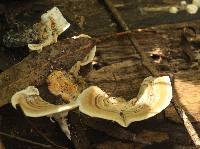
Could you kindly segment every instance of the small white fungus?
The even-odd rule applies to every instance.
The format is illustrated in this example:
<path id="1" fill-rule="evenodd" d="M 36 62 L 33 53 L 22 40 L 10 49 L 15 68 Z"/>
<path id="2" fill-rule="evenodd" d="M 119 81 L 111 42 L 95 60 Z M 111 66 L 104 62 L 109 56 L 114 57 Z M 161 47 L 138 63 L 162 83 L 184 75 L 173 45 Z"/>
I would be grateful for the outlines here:
<path id="1" fill-rule="evenodd" d="M 186 6 L 187 4 L 187 2 L 186 1 L 182 1 L 180 2 L 181 6 Z"/>
<path id="2" fill-rule="evenodd" d="M 71 23 L 68 23 L 60 11 L 57 7 L 53 7 L 53 8 L 45 13 L 41 16 L 41 20 L 40 22 L 33 25 L 34 30 L 37 32 L 37 35 L 39 42 L 38 44 L 28 44 L 29 49 L 33 51 L 35 50 L 39 52 L 41 52 L 43 47 L 45 47 L 57 42 L 57 40 L 58 36 L 68 28 L 69 28 L 70 24 Z"/>
<path id="3" fill-rule="evenodd" d="M 198 7 L 196 5 L 192 4 L 188 4 L 186 7 L 186 11 L 190 14 L 196 14 L 198 10 Z"/>
<path id="4" fill-rule="evenodd" d="M 169 8 L 169 13 L 173 13 L 174 14 L 178 12 L 178 8 L 174 6 Z"/>

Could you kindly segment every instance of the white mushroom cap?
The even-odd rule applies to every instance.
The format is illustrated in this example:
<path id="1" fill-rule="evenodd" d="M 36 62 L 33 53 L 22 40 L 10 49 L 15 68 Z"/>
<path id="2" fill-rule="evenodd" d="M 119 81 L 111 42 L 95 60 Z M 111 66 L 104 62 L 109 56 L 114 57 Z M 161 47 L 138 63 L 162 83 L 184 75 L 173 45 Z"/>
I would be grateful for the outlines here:
<path id="1" fill-rule="evenodd" d="M 186 6 L 187 4 L 188 3 L 184 0 L 183 0 L 180 2 L 181 6 Z"/>
<path id="2" fill-rule="evenodd" d="M 42 49 L 44 47 L 57 42 L 57 40 L 58 36 L 68 28 L 69 28 L 70 25 L 63 16 L 59 9 L 57 7 L 53 7 L 53 8 L 45 13 L 41 16 L 41 22 L 37 23 L 33 25 L 33 28 L 37 34 L 37 37 L 40 42 L 41 43 L 35 44 L 28 44 L 29 49 L 33 51 L 34 50 L 36 50 L 40 52 Z"/>
<path id="3" fill-rule="evenodd" d="M 172 89 L 170 79 L 168 76 L 165 76 L 156 78 L 150 77 L 144 79 L 139 92 L 137 98 L 134 98 L 127 102 L 121 98 L 108 97 L 108 95 L 99 88 L 95 86 L 90 87 L 83 91 L 79 96 L 77 100 L 79 106 L 79 110 L 84 113 L 92 117 L 96 117 L 105 119 L 115 121 L 121 125 L 121 126 L 126 127 L 132 122 L 137 121 L 143 120 L 151 117 L 159 113 L 169 105 L 172 98 Z"/>
<path id="4" fill-rule="evenodd" d="M 169 13 L 173 13 L 174 14 L 178 12 L 178 8 L 174 6 L 173 6 L 169 8 Z"/>
<path id="5" fill-rule="evenodd" d="M 25 89 L 16 93 L 12 96 L 11 101 L 13 107 L 16 108 L 16 105 L 19 104 L 25 115 L 31 117 L 38 117 L 47 116 L 56 113 L 73 109 L 77 107 L 77 105 L 76 103 L 72 103 L 64 105 L 56 105 L 49 103 L 45 101 L 39 96 L 39 92 L 38 89 L 32 86 L 30 86 Z"/>
<path id="6" fill-rule="evenodd" d="M 68 27 L 69 28 L 70 25 L 63 16 L 59 9 L 56 7 L 54 7 L 50 10 L 46 12 L 48 13 L 44 13 L 41 17 L 41 22 L 44 24 L 48 24 L 49 22 L 50 21 L 51 21 L 51 25 L 55 25 L 56 26 L 52 26 L 52 30 L 56 31 L 58 35 L 65 31 Z"/>
<path id="7" fill-rule="evenodd" d="M 198 7 L 196 5 L 192 4 L 188 4 L 186 7 L 186 11 L 190 14 L 196 14 L 198 10 Z"/>

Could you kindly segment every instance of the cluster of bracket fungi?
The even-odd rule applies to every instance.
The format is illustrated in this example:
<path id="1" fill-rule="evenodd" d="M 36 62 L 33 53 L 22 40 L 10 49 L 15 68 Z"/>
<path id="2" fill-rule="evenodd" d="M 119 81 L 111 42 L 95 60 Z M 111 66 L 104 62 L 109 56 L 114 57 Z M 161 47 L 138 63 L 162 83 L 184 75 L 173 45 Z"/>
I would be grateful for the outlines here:
<path id="1" fill-rule="evenodd" d="M 48 102 L 42 99 L 37 88 L 33 86 L 29 86 L 23 90 L 20 91 L 14 94 L 11 99 L 11 102 L 14 108 L 19 104 L 25 115 L 30 117 L 55 116 L 55 118 L 58 113 L 67 112 L 75 108 L 79 108 L 80 112 L 90 116 L 114 121 L 124 127 L 128 127 L 132 122 L 136 121 L 140 121 L 151 117 L 159 113 L 163 110 L 169 105 L 172 98 L 172 88 L 169 76 L 163 76 L 155 78 L 150 76 L 144 79 L 142 83 L 137 97 L 133 98 L 128 101 L 121 97 L 110 97 L 103 91 L 97 86 L 90 86 L 88 87 L 81 76 L 79 76 L 79 71 L 81 67 L 86 65 L 90 63 L 93 59 L 95 55 L 96 49 L 95 45 L 91 50 L 87 57 L 86 57 L 81 61 L 79 61 L 67 72 L 59 70 L 55 70 L 48 75 L 47 79 L 48 89 L 53 95 L 58 96 L 62 98 L 66 104 L 59 105 L 55 105 Z M 43 46 L 47 46 L 57 41 L 57 36 L 69 27 L 69 23 L 65 20 L 58 8 L 55 7 L 41 16 L 41 21 L 38 26 L 43 26 L 39 34 L 40 40 L 41 40 L 39 44 L 29 44 L 29 48 L 33 50 L 41 50 Z M 81 35 L 77 37 L 73 37 L 75 41 L 78 37 L 86 38 L 91 38 L 86 35 Z M 53 25 L 50 23 L 54 22 Z"/>

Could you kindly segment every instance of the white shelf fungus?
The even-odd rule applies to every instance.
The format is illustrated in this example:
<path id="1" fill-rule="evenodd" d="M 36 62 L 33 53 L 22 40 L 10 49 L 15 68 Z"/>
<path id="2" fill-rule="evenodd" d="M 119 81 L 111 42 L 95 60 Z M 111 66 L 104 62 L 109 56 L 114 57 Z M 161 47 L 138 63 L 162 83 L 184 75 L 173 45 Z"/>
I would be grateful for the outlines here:
<path id="1" fill-rule="evenodd" d="M 27 88 L 16 93 L 12 96 L 11 101 L 13 107 L 15 108 L 17 107 L 15 106 L 19 104 L 25 115 L 31 117 L 38 117 L 47 116 L 64 111 L 68 111 L 69 110 L 77 107 L 77 104 L 73 103 L 71 103 L 63 105 L 55 105 L 47 102 L 40 97 L 38 89 L 33 86 L 32 86 L 27 87 Z"/>
<path id="2" fill-rule="evenodd" d="M 20 105 L 26 116 L 37 117 L 49 115 L 65 111 L 68 111 L 75 108 L 79 106 L 79 110 L 84 113 L 90 116 L 114 121 L 120 124 L 121 126 L 126 127 L 131 123 L 135 121 L 140 121 L 151 117 L 157 114 L 163 110 L 169 105 L 172 98 L 172 89 L 170 79 L 168 76 L 158 77 L 159 78 L 147 77 L 142 83 L 138 94 L 136 98 L 131 99 L 130 101 L 126 101 L 125 99 L 117 97 L 110 97 L 97 86 L 92 86 L 86 89 L 80 94 L 75 102 L 71 102 L 65 105 L 54 105 L 47 102 L 42 99 L 39 95 L 38 90 L 34 87 L 29 87 L 24 90 L 18 92 L 13 96 L 11 100 L 13 107 L 16 107 L 16 103 Z"/>
<path id="3" fill-rule="evenodd" d="M 41 16 L 41 22 L 34 24 L 33 28 L 36 32 L 38 37 L 38 39 L 40 43 L 36 44 L 28 44 L 29 49 L 32 50 L 37 50 L 41 51 L 43 47 L 45 47 L 49 45 L 57 42 L 57 40 L 58 36 L 68 28 L 69 28 L 70 25 L 63 16 L 59 9 L 57 7 L 53 7 L 53 8 L 45 13 Z"/>
<path id="4" fill-rule="evenodd" d="M 131 123 L 135 121 L 140 121 L 151 117 L 159 113 L 169 105 L 172 98 L 172 89 L 170 79 L 168 76 L 165 76 L 157 78 L 149 77 L 145 79 L 142 84 L 139 92 L 137 98 L 134 98 L 127 102 L 125 99 L 116 97 L 110 97 L 104 92 L 96 86 L 92 86 L 83 91 L 78 98 L 79 110 L 84 113 L 92 117 L 96 117 L 114 121 L 120 124 L 121 126 L 126 127 Z"/>

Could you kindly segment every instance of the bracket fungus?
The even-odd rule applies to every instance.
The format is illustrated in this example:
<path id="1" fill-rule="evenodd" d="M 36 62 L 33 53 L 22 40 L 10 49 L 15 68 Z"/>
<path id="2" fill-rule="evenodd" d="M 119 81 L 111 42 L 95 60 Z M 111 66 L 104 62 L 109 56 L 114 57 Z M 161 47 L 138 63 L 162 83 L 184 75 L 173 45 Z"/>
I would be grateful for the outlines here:
<path id="1" fill-rule="evenodd" d="M 45 101 L 39 96 L 39 92 L 38 89 L 33 86 L 28 86 L 27 88 L 16 93 L 12 96 L 11 101 L 13 107 L 16 108 L 16 104 L 17 106 L 19 104 L 25 115 L 31 117 L 36 117 L 49 116 L 55 113 L 58 113 L 63 111 L 67 111 L 69 110 L 77 107 L 77 105 L 76 103 L 72 103 L 61 105 L 55 105 Z"/>
<path id="2" fill-rule="evenodd" d="M 141 85 L 137 98 L 134 98 L 129 101 L 125 101 L 125 99 L 117 97 L 110 97 L 97 86 L 92 86 L 84 90 L 78 97 L 77 101 L 79 106 L 79 110 L 84 113 L 92 117 L 96 117 L 114 121 L 120 124 L 121 126 L 126 127 L 131 123 L 135 121 L 140 121 L 151 117 L 159 113 L 169 105 L 172 98 L 172 89 L 170 79 L 168 76 L 158 77 L 159 78 L 147 77 Z"/>
<path id="3" fill-rule="evenodd" d="M 120 97 L 110 97 L 97 86 L 91 86 L 86 89 L 78 96 L 77 100 L 68 104 L 62 105 L 57 105 L 51 104 L 43 100 L 39 95 L 39 91 L 35 87 L 31 86 L 28 87 L 24 90 L 17 92 L 11 99 L 12 104 L 16 109 L 16 104 L 20 104 L 20 105 L 26 116 L 35 117 L 47 116 L 53 114 L 71 110 L 78 107 L 81 112 L 92 117 L 95 117 L 114 121 L 118 123 L 124 127 L 128 127 L 132 122 L 147 119 L 159 113 L 163 110 L 169 105 L 172 98 L 172 88 L 169 76 L 157 77 L 159 78 L 154 78 L 150 76 L 150 77 L 145 78 L 141 85 L 139 92 L 136 98 L 134 98 L 128 101 Z"/>
<path id="4" fill-rule="evenodd" d="M 37 44 L 28 44 L 28 46 L 30 50 L 34 50 L 41 51 L 43 47 L 47 46 L 53 43 L 56 43 L 57 41 L 58 35 L 59 35 L 67 29 L 70 25 L 63 16 L 59 9 L 57 7 L 53 7 L 53 8 L 45 13 L 41 16 L 41 22 L 37 23 L 33 25 L 33 30 L 38 34 L 36 35 L 39 41 L 39 43 Z"/>
<path id="5" fill-rule="evenodd" d="M 16 104 L 20 104 L 20 105 L 26 116 L 34 117 L 38 117 L 50 115 L 75 108 L 78 106 L 76 100 L 78 96 L 85 87 L 85 83 L 79 75 L 78 77 L 79 70 L 82 63 L 78 61 L 71 69 L 69 72 L 66 72 L 55 70 L 49 75 L 47 79 L 48 87 L 49 91 L 56 96 L 61 96 L 68 104 L 61 105 L 57 105 L 51 104 L 42 99 L 39 95 L 39 93 L 38 89 L 32 86 L 30 86 L 23 90 L 18 92 L 13 95 L 11 101 L 12 105 L 16 108 Z M 86 64 L 83 65 L 85 65 L 92 61 L 94 57 L 96 49 L 96 46 L 94 46 L 88 56 L 82 61 Z"/>
<path id="6" fill-rule="evenodd" d="M 67 115 L 69 110 L 76 108 L 78 105 L 74 102 L 70 102 L 69 104 L 59 105 L 55 105 L 48 102 L 44 100 L 39 96 L 39 92 L 38 89 L 33 86 L 28 86 L 27 88 L 16 93 L 12 96 L 11 101 L 12 106 L 16 109 L 16 107 L 18 104 L 26 116 L 33 117 L 39 117 L 48 116 L 52 117 L 57 121 L 60 126 L 62 130 L 69 139 L 71 138 L 69 128 L 68 130 L 68 126 L 66 118 Z"/>

